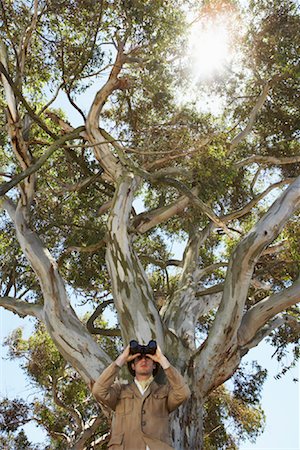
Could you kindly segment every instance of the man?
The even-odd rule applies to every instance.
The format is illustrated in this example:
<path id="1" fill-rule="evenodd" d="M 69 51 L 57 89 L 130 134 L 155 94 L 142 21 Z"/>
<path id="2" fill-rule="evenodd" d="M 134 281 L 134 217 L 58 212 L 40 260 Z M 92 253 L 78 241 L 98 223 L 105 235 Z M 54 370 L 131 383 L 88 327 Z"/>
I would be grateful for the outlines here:
<path id="1" fill-rule="evenodd" d="M 111 438 L 108 445 L 109 450 L 171 450 L 169 434 L 169 426 L 168 415 L 190 397 L 190 390 L 180 373 L 174 368 L 163 354 L 158 345 L 155 354 L 142 355 L 138 353 L 131 356 L 129 346 L 127 346 L 114 362 L 102 373 L 94 385 L 92 391 L 98 401 L 110 407 L 115 413 L 113 417 Z M 114 381 L 120 369 L 126 362 L 130 371 L 135 377 L 132 384 L 124 384 Z M 158 385 L 153 378 L 158 369 L 159 364 L 164 371 L 168 381 L 167 385 Z"/>

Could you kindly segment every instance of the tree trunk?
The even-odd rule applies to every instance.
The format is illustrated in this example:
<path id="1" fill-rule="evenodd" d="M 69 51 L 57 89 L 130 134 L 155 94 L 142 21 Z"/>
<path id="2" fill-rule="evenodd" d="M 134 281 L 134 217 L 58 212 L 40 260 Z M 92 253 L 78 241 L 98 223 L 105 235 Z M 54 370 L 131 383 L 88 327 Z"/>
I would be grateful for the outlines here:
<path id="1" fill-rule="evenodd" d="M 155 304 L 152 290 L 146 274 L 134 250 L 132 243 L 132 238 L 128 232 L 130 217 L 134 195 L 138 187 L 138 181 L 131 175 L 127 175 L 120 179 L 116 191 L 108 223 L 107 244 L 107 249 L 106 258 L 108 270 L 110 274 L 114 303 L 117 310 L 121 328 L 122 335 L 125 343 L 134 338 L 146 343 L 151 339 L 156 339 L 163 348 L 164 342 L 164 337 L 161 320 Z"/>
<path id="2" fill-rule="evenodd" d="M 175 450 L 187 450 L 191 449 L 196 450 L 203 450 L 203 401 L 200 397 L 196 395 L 196 390 L 193 390 L 189 400 L 172 414 L 171 425 L 171 438 Z"/>

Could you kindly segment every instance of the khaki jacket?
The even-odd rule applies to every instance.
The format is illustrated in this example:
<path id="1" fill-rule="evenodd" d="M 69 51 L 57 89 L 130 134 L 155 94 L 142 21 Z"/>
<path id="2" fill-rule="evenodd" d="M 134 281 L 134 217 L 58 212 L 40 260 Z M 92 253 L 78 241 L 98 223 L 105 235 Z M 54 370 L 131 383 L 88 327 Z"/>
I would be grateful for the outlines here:
<path id="1" fill-rule="evenodd" d="M 93 386 L 93 393 L 98 401 L 108 406 L 115 412 L 113 416 L 111 438 L 108 444 L 109 450 L 145 450 L 147 444 L 150 450 L 171 450 L 169 434 L 169 420 L 168 415 L 187 399 L 190 397 L 190 390 L 180 373 L 172 366 L 164 370 L 169 382 L 165 385 L 160 385 L 153 381 L 143 396 L 134 382 L 130 384 L 123 384 L 114 381 L 119 371 L 119 367 L 113 362 L 108 368 L 104 370 Z"/>

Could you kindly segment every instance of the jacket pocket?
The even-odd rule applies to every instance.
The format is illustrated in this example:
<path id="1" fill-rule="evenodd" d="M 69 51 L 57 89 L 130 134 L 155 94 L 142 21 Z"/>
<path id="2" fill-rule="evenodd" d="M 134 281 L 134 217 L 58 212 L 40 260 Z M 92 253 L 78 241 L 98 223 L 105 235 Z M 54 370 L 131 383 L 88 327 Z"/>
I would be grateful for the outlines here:
<path id="1" fill-rule="evenodd" d="M 159 417 L 167 417 L 169 413 L 167 406 L 168 394 L 165 392 L 158 392 L 154 394 L 153 395 L 153 410 L 154 416 Z"/>
<path id="2" fill-rule="evenodd" d="M 120 394 L 118 402 L 116 406 L 116 411 L 115 409 L 116 414 L 121 414 L 123 415 L 131 413 L 133 409 L 134 394 L 128 391 L 124 391 L 120 393 Z"/>
<path id="3" fill-rule="evenodd" d="M 118 448 L 123 449 L 123 444 L 122 446 L 124 434 L 122 433 L 117 434 L 113 435 L 108 443 L 108 448 L 112 447 L 113 446 L 121 446 Z"/>

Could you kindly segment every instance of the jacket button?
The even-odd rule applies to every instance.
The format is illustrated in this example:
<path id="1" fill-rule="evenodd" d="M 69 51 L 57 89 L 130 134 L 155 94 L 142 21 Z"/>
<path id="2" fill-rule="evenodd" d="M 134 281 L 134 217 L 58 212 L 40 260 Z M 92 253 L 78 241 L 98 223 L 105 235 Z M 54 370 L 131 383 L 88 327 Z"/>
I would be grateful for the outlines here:
<path id="1" fill-rule="evenodd" d="M 145 426 L 146 424 L 146 422 L 144 420 L 142 423 L 142 426 Z"/>
<path id="2" fill-rule="evenodd" d="M 147 412 L 144 410 L 142 410 L 142 414 L 145 414 Z"/>

